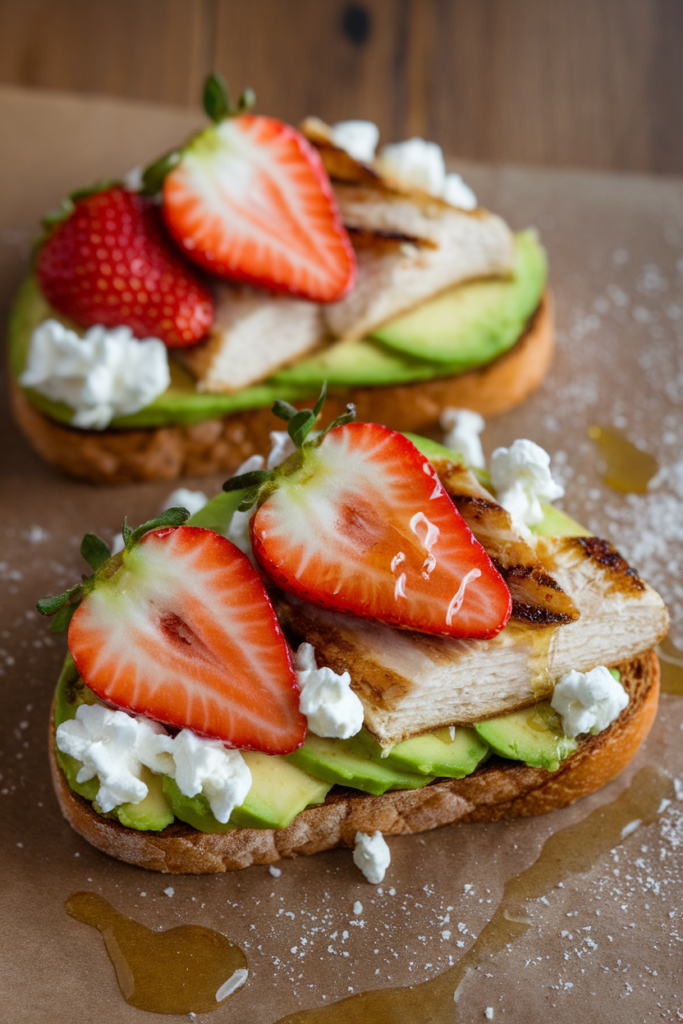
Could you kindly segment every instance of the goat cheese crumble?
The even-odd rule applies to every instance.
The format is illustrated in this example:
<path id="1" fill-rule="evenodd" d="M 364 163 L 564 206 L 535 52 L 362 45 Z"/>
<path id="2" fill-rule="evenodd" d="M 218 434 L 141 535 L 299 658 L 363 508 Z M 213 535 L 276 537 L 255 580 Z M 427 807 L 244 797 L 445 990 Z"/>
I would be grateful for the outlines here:
<path id="1" fill-rule="evenodd" d="M 377 165 L 381 171 L 423 190 L 436 197 L 444 200 L 451 205 L 468 211 L 477 207 L 476 195 L 457 173 L 447 173 L 442 149 L 438 144 L 415 137 L 403 142 L 386 145 L 380 151 L 377 161 Z"/>
<path id="2" fill-rule="evenodd" d="M 84 429 L 105 429 L 114 418 L 135 413 L 149 404 L 166 390 L 171 380 L 166 346 L 157 337 L 138 340 L 126 325 L 108 329 L 101 325 L 92 326 L 82 338 L 55 319 L 47 319 L 32 332 L 26 367 L 19 379 L 20 385 L 34 390 L 54 401 L 63 402 L 76 412 L 70 425 Z"/>
<path id="3" fill-rule="evenodd" d="M 362 702 L 350 688 L 351 680 L 348 672 L 338 675 L 328 667 L 317 668 L 313 645 L 302 643 L 293 658 L 295 672 L 301 692 L 299 706 L 301 713 L 306 716 L 310 730 L 320 737 L 346 739 L 358 734 L 363 724 L 364 716 Z"/>
<path id="4" fill-rule="evenodd" d="M 391 860 L 390 850 L 381 832 L 377 831 L 371 835 L 361 832 L 356 832 L 353 859 L 356 866 L 361 870 L 368 882 L 372 884 L 378 884 L 382 882 Z"/>
<path id="5" fill-rule="evenodd" d="M 598 666 L 586 673 L 573 670 L 561 676 L 554 689 L 551 705 L 561 718 L 565 735 L 574 738 L 579 735 L 589 733 L 597 734 L 605 729 L 613 722 L 629 703 L 629 697 L 622 684 L 616 680 L 605 666 Z"/>
<path id="6" fill-rule="evenodd" d="M 337 147 L 344 150 L 354 159 L 361 162 L 369 163 L 373 161 L 379 137 L 379 129 L 373 122 L 362 120 L 350 120 L 334 124 L 331 129 L 332 142 Z"/>
<path id="7" fill-rule="evenodd" d="M 239 751 L 226 748 L 220 741 L 203 738 L 186 729 L 173 738 L 160 723 L 107 708 L 99 704 L 83 705 L 78 708 L 74 719 L 61 723 L 56 732 L 57 749 L 83 763 L 76 777 L 79 784 L 97 776 L 100 784 L 96 800 L 104 814 L 123 803 L 139 804 L 147 795 L 148 788 L 141 778 L 143 765 L 158 774 L 166 774 L 175 779 L 181 792 L 190 798 L 203 792 L 217 821 L 226 824 L 233 810 L 244 802 L 251 786 L 251 774 Z"/>
<path id="8" fill-rule="evenodd" d="M 498 501 L 509 513 L 514 523 L 526 537 L 530 535 L 529 527 L 539 523 L 544 516 L 540 501 L 553 502 L 564 495 L 564 488 L 553 479 L 550 470 L 550 457 L 546 451 L 530 440 L 517 439 L 510 448 L 499 447 L 492 454 L 490 467 L 491 481 Z"/>
<path id="9" fill-rule="evenodd" d="M 466 465 L 476 468 L 485 468 L 485 460 L 481 443 L 480 436 L 485 427 L 485 420 L 480 414 L 471 410 L 448 407 L 443 409 L 440 418 L 441 428 L 446 432 L 443 439 L 443 444 L 461 456 Z"/>

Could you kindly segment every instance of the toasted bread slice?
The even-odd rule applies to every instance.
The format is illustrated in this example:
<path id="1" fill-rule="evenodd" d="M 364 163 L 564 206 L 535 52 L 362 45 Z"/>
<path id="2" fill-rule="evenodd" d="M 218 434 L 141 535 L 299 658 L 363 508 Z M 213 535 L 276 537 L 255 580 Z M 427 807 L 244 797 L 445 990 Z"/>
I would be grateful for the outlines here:
<path id="1" fill-rule="evenodd" d="M 98 850 L 131 864 L 166 873 L 218 873 L 340 847 L 353 847 L 356 833 L 380 831 L 388 836 L 415 834 L 446 825 L 537 815 L 560 809 L 597 790 L 621 773 L 632 759 L 648 733 L 656 714 L 659 690 L 659 666 L 654 650 L 617 663 L 631 702 L 610 727 L 598 735 L 581 739 L 577 750 L 554 773 L 493 757 L 467 778 L 436 781 L 422 789 L 390 792 L 375 797 L 335 786 L 322 806 L 305 809 L 283 830 L 238 829 L 220 834 L 206 834 L 178 821 L 158 833 L 136 831 L 97 814 L 90 804 L 71 790 L 56 760 L 53 713 L 49 730 L 49 754 L 53 782 L 62 813 L 73 828 Z"/>
<path id="2" fill-rule="evenodd" d="M 80 430 L 55 422 L 34 407 L 17 384 L 10 380 L 10 394 L 14 417 L 30 444 L 46 461 L 75 477 L 99 484 L 118 485 L 154 480 L 172 480 L 180 476 L 233 471 L 250 455 L 270 449 L 269 431 L 280 429 L 282 424 L 268 408 L 260 408 L 188 425 L 177 424 L 155 428 L 92 431 Z M 522 338 L 505 354 L 484 367 L 456 376 L 398 386 L 354 388 L 330 394 L 324 410 L 325 423 L 344 412 L 348 401 L 356 405 L 358 419 L 382 423 L 394 429 L 426 434 L 438 429 L 440 412 L 446 406 L 467 407 L 487 416 L 499 414 L 520 403 L 539 386 L 549 366 L 553 349 L 553 317 L 550 297 L 547 293 Z M 310 407 L 310 399 L 296 404 Z"/>
<path id="3" fill-rule="evenodd" d="M 328 665 L 337 673 L 348 671 L 365 711 L 365 724 L 383 745 L 393 745 L 412 735 L 453 724 L 468 724 L 533 704 L 552 691 L 556 678 L 573 669 L 586 671 L 600 664 L 609 665 L 656 645 L 668 630 L 669 617 L 661 597 L 633 571 L 608 543 L 597 538 L 545 538 L 539 542 L 542 561 L 579 610 L 580 618 L 564 625 L 535 626 L 527 622 L 512 622 L 491 641 L 462 640 L 394 629 L 377 622 L 330 612 L 279 594 L 276 598 L 277 615 L 292 644 L 305 640 L 314 646 L 319 665 Z"/>

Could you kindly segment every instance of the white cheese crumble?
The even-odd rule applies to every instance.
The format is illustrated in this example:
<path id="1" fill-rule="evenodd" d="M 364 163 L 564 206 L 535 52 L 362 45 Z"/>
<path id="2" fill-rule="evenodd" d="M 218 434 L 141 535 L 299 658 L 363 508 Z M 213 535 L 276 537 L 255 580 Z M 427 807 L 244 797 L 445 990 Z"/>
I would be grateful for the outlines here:
<path id="1" fill-rule="evenodd" d="M 361 162 L 369 163 L 373 161 L 379 137 L 379 129 L 373 122 L 362 120 L 350 120 L 334 124 L 331 129 L 332 142 L 335 146 L 344 150 L 354 159 Z"/>
<path id="2" fill-rule="evenodd" d="M 554 689 L 551 705 L 561 717 L 565 735 L 572 737 L 587 733 L 599 733 L 610 725 L 629 703 L 629 697 L 621 683 L 614 678 L 605 666 L 599 666 L 586 673 L 573 670 L 561 676 Z"/>
<path id="3" fill-rule="evenodd" d="M 390 850 L 381 832 L 377 830 L 373 835 L 357 832 L 355 838 L 355 845 L 353 853 L 353 859 L 355 864 L 362 872 L 368 881 L 373 884 L 378 884 L 382 882 L 391 860 Z"/>
<path id="4" fill-rule="evenodd" d="M 510 448 L 498 448 L 493 453 L 490 466 L 491 480 L 498 502 L 508 511 L 514 523 L 526 537 L 530 534 L 528 528 L 540 522 L 544 516 L 540 501 L 552 502 L 564 495 L 564 489 L 552 477 L 550 470 L 550 457 L 546 451 L 530 440 L 517 439 Z"/>
<path id="5" fill-rule="evenodd" d="M 302 642 L 293 658 L 294 669 L 301 692 L 299 706 L 301 713 L 306 716 L 309 727 L 314 734 L 323 737 L 346 739 L 356 735 L 362 727 L 364 715 L 361 701 L 350 687 L 351 679 L 348 672 L 339 675 L 327 666 L 318 669 L 313 646 Z"/>
<path id="6" fill-rule="evenodd" d="M 485 468 L 485 460 L 481 443 L 480 436 L 485 427 L 485 419 L 478 413 L 472 410 L 447 407 L 442 412 L 440 418 L 440 425 L 445 432 L 443 440 L 443 444 L 461 456 L 466 465 L 476 468 Z"/>
<path id="7" fill-rule="evenodd" d="M 157 338 L 136 339 L 126 325 L 110 329 L 98 325 L 91 327 L 83 338 L 54 319 L 47 319 L 32 332 L 26 367 L 19 379 L 20 386 L 33 389 L 51 400 L 65 403 L 76 412 L 70 425 L 85 429 L 104 429 L 116 417 L 132 414 L 145 407 L 166 390 L 171 380 L 166 346 Z"/>
<path id="8" fill-rule="evenodd" d="M 166 774 L 175 779 L 180 791 L 190 798 L 201 793 L 206 797 L 214 815 L 221 823 L 226 824 L 233 809 L 243 803 L 251 787 L 251 774 L 239 751 L 226 748 L 220 741 L 202 738 L 187 729 L 172 738 L 160 723 L 97 705 L 83 705 L 78 708 L 75 718 L 59 725 L 56 735 L 57 748 L 82 762 L 76 781 L 83 782 L 98 776 L 100 784 L 96 802 L 105 813 L 122 803 L 138 803 L 146 797 L 148 789 L 140 777 L 144 765 L 157 774 Z"/>
<path id="9" fill-rule="evenodd" d="M 137 804 L 146 797 L 149 788 L 140 778 L 143 765 L 138 749 L 142 734 L 147 740 L 167 732 L 157 723 L 137 719 L 121 711 L 114 711 L 99 704 L 91 705 L 83 704 L 77 710 L 75 718 L 60 724 L 56 732 L 57 749 L 83 762 L 75 780 L 81 784 L 97 776 L 100 783 L 96 801 L 105 814 L 121 803 Z"/>
<path id="10" fill-rule="evenodd" d="M 203 491 L 189 489 L 181 487 L 170 493 L 161 506 L 161 511 L 176 507 L 182 507 L 188 510 L 191 516 L 200 511 L 207 504 L 209 499 Z"/>
<path id="11" fill-rule="evenodd" d="M 403 142 L 386 145 L 380 151 L 377 162 L 380 171 L 417 187 L 436 197 L 441 198 L 453 206 L 467 210 L 477 208 L 477 199 L 474 193 L 456 173 L 447 173 L 443 152 L 438 144 L 415 137 Z"/>

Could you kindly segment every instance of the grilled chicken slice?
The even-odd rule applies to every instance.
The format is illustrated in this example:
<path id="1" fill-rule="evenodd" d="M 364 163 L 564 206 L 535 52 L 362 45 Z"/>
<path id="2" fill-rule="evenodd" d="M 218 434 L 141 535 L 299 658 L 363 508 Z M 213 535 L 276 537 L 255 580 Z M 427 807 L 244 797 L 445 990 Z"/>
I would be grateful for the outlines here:
<path id="1" fill-rule="evenodd" d="M 515 527 L 509 514 L 479 482 L 470 469 L 445 458 L 431 460 L 445 489 L 476 538 L 482 545 L 506 581 L 513 600 L 512 619 L 542 625 L 569 623 L 578 619 L 579 612 L 575 604 L 545 567 L 534 550 Z"/>
<path id="2" fill-rule="evenodd" d="M 270 293 L 256 288 L 219 283 L 215 290 L 215 319 L 209 338 L 194 347 L 175 351 L 175 356 L 197 377 L 197 389 L 202 392 L 217 393 L 234 392 L 267 377 L 277 369 L 309 352 L 324 338 L 325 330 L 319 305 L 308 301 Z"/>
<path id="3" fill-rule="evenodd" d="M 460 640 L 397 630 L 376 622 L 325 611 L 281 595 L 275 600 L 279 619 L 293 644 L 306 640 L 314 646 L 319 665 L 328 665 L 336 672 L 349 671 L 353 688 L 364 704 L 365 724 L 383 745 L 392 745 L 412 735 L 447 725 L 467 724 L 533 704 L 551 692 L 556 678 L 573 668 L 584 672 L 600 664 L 610 665 L 653 647 L 668 631 L 669 619 L 663 601 L 607 542 L 594 538 L 546 538 L 539 542 L 540 556 L 564 591 L 570 595 L 581 614 L 579 619 L 568 624 L 541 627 L 513 621 L 492 641 Z"/>
<path id="4" fill-rule="evenodd" d="M 330 331 L 337 337 L 357 338 L 370 333 L 380 325 L 442 291 L 465 281 L 490 276 L 509 277 L 514 267 L 514 242 L 512 232 L 502 219 L 480 208 L 470 211 L 458 209 L 443 200 L 381 173 L 375 168 L 357 161 L 333 145 L 329 127 L 316 119 L 308 119 L 301 126 L 303 132 L 318 149 L 331 180 L 343 220 L 353 239 L 356 232 L 363 236 L 363 245 L 356 248 L 358 273 L 356 285 L 344 299 L 325 307 L 324 316 Z M 389 252 L 385 244 L 386 237 L 403 239 L 403 244 Z M 375 248 L 367 242 L 372 234 L 378 240 Z"/>

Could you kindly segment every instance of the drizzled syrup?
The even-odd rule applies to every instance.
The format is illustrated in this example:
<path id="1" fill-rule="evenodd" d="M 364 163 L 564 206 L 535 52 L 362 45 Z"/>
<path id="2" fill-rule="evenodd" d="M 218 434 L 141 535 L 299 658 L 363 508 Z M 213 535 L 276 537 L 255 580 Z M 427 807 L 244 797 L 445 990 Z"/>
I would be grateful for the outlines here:
<path id="1" fill-rule="evenodd" d="M 413 1024 L 455 1024 L 458 1019 L 457 1005 L 468 976 L 478 967 L 525 934 L 531 924 L 527 911 L 527 901 L 541 898 L 570 875 L 588 872 L 602 856 L 623 841 L 623 830 L 637 819 L 642 825 L 656 821 L 663 799 L 673 799 L 673 784 L 670 778 L 649 765 L 639 771 L 628 788 L 614 802 L 598 808 L 581 821 L 555 833 L 546 841 L 537 860 L 527 869 L 507 882 L 498 908 L 473 945 L 457 964 L 437 977 L 420 985 L 358 994 L 328 1007 L 297 1012 L 279 1020 L 277 1024 L 386 1024 L 396 1021 L 409 1021 Z"/>
<path id="2" fill-rule="evenodd" d="M 75 919 L 98 929 L 102 935 L 107 952 L 114 966 L 119 987 L 126 1002 L 143 1010 L 163 1014 L 207 1013 L 220 1007 L 246 983 L 248 973 L 246 957 L 241 949 L 219 932 L 201 926 L 185 925 L 157 933 L 118 912 L 102 896 L 82 891 L 70 897 L 65 904 L 66 912 Z"/>
<path id="3" fill-rule="evenodd" d="M 597 445 L 604 466 L 603 477 L 608 486 L 624 493 L 646 493 L 650 480 L 657 474 L 658 466 L 656 459 L 650 454 L 638 448 L 619 432 L 613 428 L 593 425 L 588 430 L 588 434 Z"/>
<path id="4" fill-rule="evenodd" d="M 660 663 L 661 677 L 661 692 L 683 696 L 683 651 L 676 647 L 667 636 L 657 648 Z"/>

